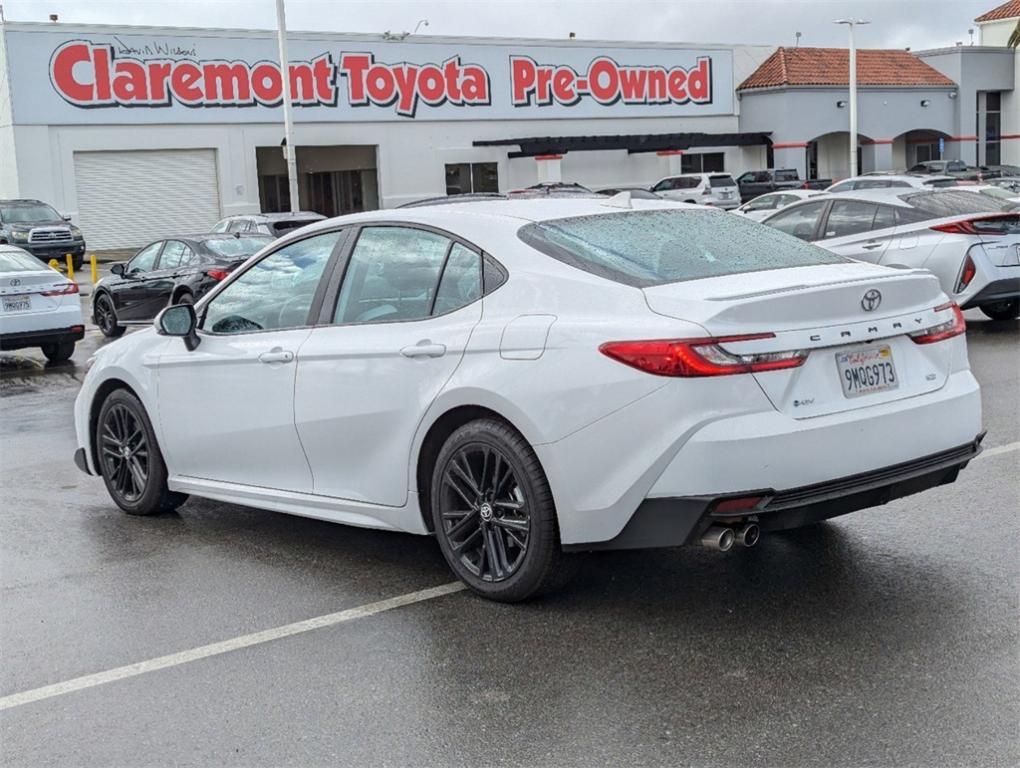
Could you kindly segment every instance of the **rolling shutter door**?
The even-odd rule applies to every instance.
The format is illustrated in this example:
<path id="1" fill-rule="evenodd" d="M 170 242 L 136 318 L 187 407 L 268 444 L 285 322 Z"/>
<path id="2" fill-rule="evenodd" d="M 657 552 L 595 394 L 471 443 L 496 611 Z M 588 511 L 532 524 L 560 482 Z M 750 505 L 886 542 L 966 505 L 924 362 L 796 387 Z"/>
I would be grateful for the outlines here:
<path id="1" fill-rule="evenodd" d="M 161 150 L 75 152 L 74 168 L 78 202 L 78 224 L 82 230 L 89 250 L 139 247 L 157 238 L 208 231 L 220 217 L 215 151 L 211 149 Z"/>

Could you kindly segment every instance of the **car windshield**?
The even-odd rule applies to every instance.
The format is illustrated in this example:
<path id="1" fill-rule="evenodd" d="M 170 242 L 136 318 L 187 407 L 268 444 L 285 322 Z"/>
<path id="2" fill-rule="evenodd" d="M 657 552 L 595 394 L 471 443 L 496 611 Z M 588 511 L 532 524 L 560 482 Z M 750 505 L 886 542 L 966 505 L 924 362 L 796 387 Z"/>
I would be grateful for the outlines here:
<path id="1" fill-rule="evenodd" d="M 918 211 L 933 219 L 954 216 L 981 213 L 1010 211 L 1013 206 L 1006 201 L 1000 201 L 985 195 L 975 194 L 971 192 L 952 189 L 918 191 L 908 194 L 900 195 L 900 199 Z"/>
<path id="2" fill-rule="evenodd" d="M 221 257 L 236 258 L 246 257 L 254 253 L 269 243 L 274 241 L 269 237 L 231 237 L 233 238 L 214 239 L 206 240 L 204 244 L 206 248 L 214 254 Z"/>
<path id="3" fill-rule="evenodd" d="M 16 272 L 39 271 L 47 268 L 39 260 L 27 253 L 17 250 L 9 250 L 5 249 L 0 251 L 0 273 Z"/>
<path id="4" fill-rule="evenodd" d="M 5 205 L 0 206 L 0 219 L 5 223 L 25 223 L 59 221 L 62 217 L 51 207 L 41 203 L 31 204 Z"/>
<path id="5" fill-rule="evenodd" d="M 518 231 L 519 238 L 542 253 L 582 270 L 626 285 L 646 287 L 688 280 L 773 269 L 847 262 L 844 258 L 778 231 L 739 217 L 708 210 L 654 210 L 624 212 L 578 217 L 528 224 Z"/>

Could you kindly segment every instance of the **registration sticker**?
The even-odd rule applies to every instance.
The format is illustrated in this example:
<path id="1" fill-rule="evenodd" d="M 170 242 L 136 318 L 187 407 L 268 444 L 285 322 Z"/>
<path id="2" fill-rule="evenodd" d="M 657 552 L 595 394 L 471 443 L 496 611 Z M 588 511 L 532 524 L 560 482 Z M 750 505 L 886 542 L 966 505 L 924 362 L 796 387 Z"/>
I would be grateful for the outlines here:
<path id="1" fill-rule="evenodd" d="M 836 353 L 836 359 L 838 372 L 844 396 L 850 398 L 895 389 L 899 386 L 899 380 L 894 367 L 892 352 L 888 345 L 862 348 Z"/>

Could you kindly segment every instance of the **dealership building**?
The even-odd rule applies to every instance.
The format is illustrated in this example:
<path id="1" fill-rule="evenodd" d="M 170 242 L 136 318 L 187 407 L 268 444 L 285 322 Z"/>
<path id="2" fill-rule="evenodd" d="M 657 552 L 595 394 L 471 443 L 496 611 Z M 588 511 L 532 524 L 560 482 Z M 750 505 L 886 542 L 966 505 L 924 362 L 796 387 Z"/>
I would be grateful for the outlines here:
<path id="1" fill-rule="evenodd" d="M 575 181 L 594 187 L 645 185 L 677 172 L 724 171 L 734 174 L 769 167 L 797 168 L 803 178 L 839 178 L 848 174 L 848 58 L 846 49 L 705 44 L 467 38 L 291 32 L 288 53 L 301 207 L 330 215 L 401 204 L 421 198 L 464 192 L 503 191 L 545 181 Z M 289 209 L 282 122 L 283 80 L 274 32 L 9 23 L 0 26 L 0 198 L 39 198 L 75 219 L 95 249 L 132 247 L 164 235 L 204 229 L 225 215 Z M 1013 0 L 977 19 L 979 43 L 929 51 L 861 50 L 858 55 L 859 165 L 862 171 L 904 168 L 924 159 L 959 158 L 971 164 L 1020 164 L 1019 56 L 1005 43 L 1020 17 L 1020 0 Z"/>

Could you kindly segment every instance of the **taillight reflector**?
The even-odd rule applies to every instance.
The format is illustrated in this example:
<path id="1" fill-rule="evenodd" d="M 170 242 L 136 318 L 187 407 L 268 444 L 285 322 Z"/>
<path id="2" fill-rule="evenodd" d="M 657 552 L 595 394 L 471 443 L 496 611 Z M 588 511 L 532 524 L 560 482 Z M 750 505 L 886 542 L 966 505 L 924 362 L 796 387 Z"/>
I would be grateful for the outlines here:
<path id="1" fill-rule="evenodd" d="M 951 309 L 953 313 L 951 319 L 917 332 L 910 334 L 910 338 L 917 344 L 928 344 L 937 342 L 963 334 L 966 330 L 966 323 L 961 309 L 954 301 L 934 308 L 936 312 Z"/>
<path id="2" fill-rule="evenodd" d="M 968 254 L 965 260 L 956 289 L 956 293 L 962 292 L 970 283 L 976 274 L 976 266 L 971 256 Z"/>
<path id="3" fill-rule="evenodd" d="M 57 289 L 41 292 L 41 295 L 48 297 L 79 294 L 79 287 L 77 283 L 69 282 Z"/>
<path id="4" fill-rule="evenodd" d="M 206 273 L 209 277 L 217 281 L 221 281 L 225 279 L 229 274 L 229 272 L 225 270 L 215 269 L 207 270 Z"/>
<path id="5" fill-rule="evenodd" d="M 715 514 L 737 513 L 749 511 L 757 507 L 764 497 L 762 496 L 745 496 L 743 497 L 732 497 L 719 500 L 712 505 L 711 512 Z"/>
<path id="6" fill-rule="evenodd" d="M 761 372 L 799 367 L 807 359 L 807 351 L 799 350 L 738 355 L 724 349 L 720 344 L 775 338 L 772 333 L 750 335 L 694 339 L 628 341 L 608 342 L 599 347 L 601 352 L 611 358 L 630 366 L 654 375 L 676 377 L 703 377 Z"/>

